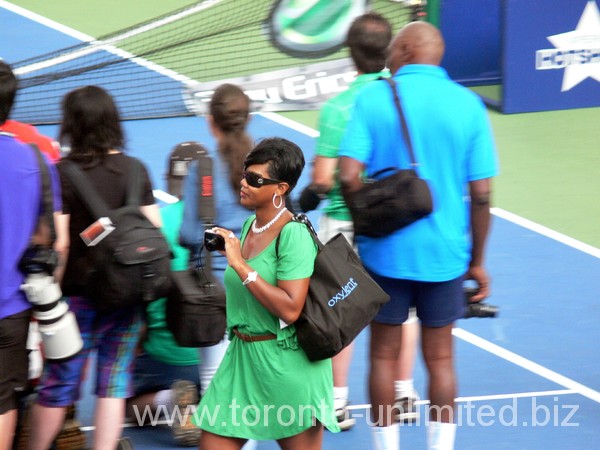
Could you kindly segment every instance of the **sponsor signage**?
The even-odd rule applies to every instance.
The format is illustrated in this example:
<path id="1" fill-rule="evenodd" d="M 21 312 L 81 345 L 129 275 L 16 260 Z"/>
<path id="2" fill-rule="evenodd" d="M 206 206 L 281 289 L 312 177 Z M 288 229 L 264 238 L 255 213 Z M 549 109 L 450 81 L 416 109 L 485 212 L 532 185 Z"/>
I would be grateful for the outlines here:
<path id="1" fill-rule="evenodd" d="M 503 92 L 502 111 L 506 113 L 528 112 L 600 106 L 600 11 L 596 0 L 528 0 L 506 0 L 505 7 L 503 60 Z"/>
<path id="2" fill-rule="evenodd" d="M 208 105 L 215 89 L 220 85 L 226 83 L 235 84 L 242 87 L 253 103 L 253 111 L 278 111 L 319 109 L 324 102 L 330 98 L 347 89 L 349 85 L 356 78 L 357 74 L 350 57 L 337 60 L 310 64 L 305 66 L 267 72 L 259 74 L 200 83 L 186 88 L 184 92 L 184 100 L 189 110 L 198 115 L 208 114 Z"/>

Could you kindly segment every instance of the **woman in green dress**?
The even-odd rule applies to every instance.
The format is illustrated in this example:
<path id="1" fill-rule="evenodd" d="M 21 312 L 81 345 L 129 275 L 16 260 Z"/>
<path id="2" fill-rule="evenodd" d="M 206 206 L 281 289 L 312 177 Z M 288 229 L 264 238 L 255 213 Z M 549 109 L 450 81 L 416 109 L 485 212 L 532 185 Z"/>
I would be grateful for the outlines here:
<path id="1" fill-rule="evenodd" d="M 311 363 L 299 346 L 294 325 L 304 306 L 317 249 L 305 225 L 292 221 L 292 213 L 285 208 L 285 200 L 298 181 L 304 166 L 304 157 L 298 145 L 281 138 L 269 138 L 260 142 L 246 158 L 240 193 L 240 204 L 256 212 L 244 222 L 239 240 L 230 230 L 217 227 L 212 230 L 224 238 L 228 264 L 224 279 L 227 295 L 227 321 L 231 344 L 196 413 L 195 422 L 203 431 L 200 444 L 201 450 L 219 450 L 240 449 L 247 439 L 276 440 L 282 449 L 312 450 L 322 448 L 323 426 L 332 431 L 339 431 L 332 404 L 332 372 L 330 359 Z"/>

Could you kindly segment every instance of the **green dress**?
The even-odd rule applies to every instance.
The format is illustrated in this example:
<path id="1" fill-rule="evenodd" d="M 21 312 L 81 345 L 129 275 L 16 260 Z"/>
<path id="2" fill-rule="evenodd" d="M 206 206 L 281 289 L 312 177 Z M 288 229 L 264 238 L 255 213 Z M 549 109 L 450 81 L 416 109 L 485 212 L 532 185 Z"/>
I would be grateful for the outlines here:
<path id="1" fill-rule="evenodd" d="M 330 359 L 314 362 L 309 361 L 298 343 L 294 325 L 281 328 L 279 319 L 262 306 L 246 288 L 234 270 L 228 267 L 224 278 L 227 295 L 227 314 L 228 330 L 231 341 L 223 360 L 196 412 L 195 422 L 200 428 L 218 435 L 259 440 L 275 440 L 293 436 L 311 427 L 316 419 L 331 431 L 339 431 L 333 407 L 333 392 L 332 367 Z M 312 274 L 316 248 L 305 224 L 290 221 L 282 230 L 277 254 L 274 240 L 258 255 L 246 261 L 265 280 L 274 285 L 279 280 L 289 280 L 309 278 Z M 277 339 L 255 342 L 244 342 L 231 332 L 236 327 L 241 333 L 253 335 L 276 334 Z M 242 244 L 255 217 L 251 216 L 242 227 Z"/>

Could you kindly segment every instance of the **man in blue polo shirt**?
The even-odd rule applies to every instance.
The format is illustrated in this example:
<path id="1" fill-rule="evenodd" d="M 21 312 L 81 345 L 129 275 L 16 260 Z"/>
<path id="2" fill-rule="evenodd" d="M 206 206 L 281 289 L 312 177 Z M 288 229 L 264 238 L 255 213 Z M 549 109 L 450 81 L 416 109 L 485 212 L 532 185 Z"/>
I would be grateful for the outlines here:
<path id="1" fill-rule="evenodd" d="M 362 262 L 391 298 L 371 324 L 369 391 L 372 405 L 373 434 L 376 450 L 395 450 L 399 448 L 399 426 L 392 423 L 391 411 L 394 400 L 394 363 L 400 348 L 401 324 L 406 320 L 410 306 L 415 306 L 421 323 L 423 353 L 429 376 L 430 422 L 428 428 L 428 449 L 453 449 L 455 429 L 453 413 L 456 384 L 453 362 L 452 330 L 454 321 L 463 316 L 464 306 L 463 280 L 472 278 L 479 287 L 473 301 L 480 301 L 489 294 L 489 279 L 483 266 L 484 248 L 490 221 L 490 180 L 498 171 L 494 143 L 485 108 L 476 95 L 452 81 L 439 65 L 444 52 L 444 40 L 436 27 L 424 22 L 413 22 L 403 28 L 391 43 L 388 65 L 395 81 L 414 147 L 418 174 L 428 181 L 433 197 L 434 213 L 383 238 L 358 237 L 358 246 Z M 406 144 L 402 136 L 390 85 L 384 81 L 373 81 L 359 93 L 340 151 L 340 180 L 346 198 L 362 186 L 361 172 L 370 174 L 387 167 L 409 168 L 409 157 Z"/>
<path id="2" fill-rule="evenodd" d="M 31 306 L 21 288 L 25 276 L 18 270 L 18 264 L 36 228 L 40 212 L 41 192 L 41 177 L 37 158 L 32 147 L 17 141 L 12 133 L 3 130 L 3 126 L 7 119 L 15 98 L 17 87 L 17 80 L 9 65 L 0 60 L 0 161 L 0 264 L 0 450 L 7 450 L 11 448 L 17 420 L 18 394 L 24 391 L 28 381 L 28 352 L 26 348 Z M 57 189 L 54 193 L 55 208 L 60 210 L 60 193 Z M 54 187 L 58 185 L 58 174 L 51 168 Z"/>

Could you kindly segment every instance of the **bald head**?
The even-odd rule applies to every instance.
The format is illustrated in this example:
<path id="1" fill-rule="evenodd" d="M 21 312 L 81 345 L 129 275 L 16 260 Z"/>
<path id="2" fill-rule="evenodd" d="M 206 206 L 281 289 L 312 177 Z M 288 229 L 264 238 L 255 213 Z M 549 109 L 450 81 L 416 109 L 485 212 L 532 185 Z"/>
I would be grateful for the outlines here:
<path id="1" fill-rule="evenodd" d="M 426 22 L 410 22 L 400 30 L 392 42 L 390 49 L 390 55 L 388 61 L 389 67 L 393 74 L 401 67 L 408 64 L 440 65 L 444 52 L 445 44 L 440 32 L 436 27 Z"/>

